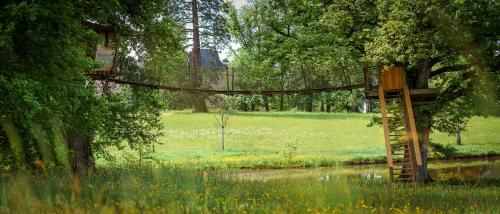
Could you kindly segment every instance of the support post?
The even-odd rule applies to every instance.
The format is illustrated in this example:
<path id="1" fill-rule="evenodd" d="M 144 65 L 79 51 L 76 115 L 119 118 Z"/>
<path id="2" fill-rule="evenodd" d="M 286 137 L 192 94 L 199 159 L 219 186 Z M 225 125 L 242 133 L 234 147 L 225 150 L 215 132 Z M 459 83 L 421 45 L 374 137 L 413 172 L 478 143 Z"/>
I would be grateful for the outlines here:
<path id="1" fill-rule="evenodd" d="M 392 154 L 390 140 L 388 124 L 387 111 L 385 100 L 384 90 L 382 85 L 379 85 L 379 90 L 378 88 L 380 104 L 382 116 L 383 125 L 384 129 L 384 136 L 386 148 L 388 165 L 391 170 L 389 171 L 392 171 L 393 165 Z"/>
<path id="2" fill-rule="evenodd" d="M 404 101 L 407 107 L 410 129 L 411 129 L 411 139 L 413 143 L 413 148 L 417 165 L 420 166 L 422 165 L 422 160 L 421 156 L 420 149 L 417 132 L 416 131 L 416 127 L 414 118 L 414 114 L 412 108 L 411 100 L 409 90 L 408 88 L 405 84 L 403 88 L 404 92 Z"/>

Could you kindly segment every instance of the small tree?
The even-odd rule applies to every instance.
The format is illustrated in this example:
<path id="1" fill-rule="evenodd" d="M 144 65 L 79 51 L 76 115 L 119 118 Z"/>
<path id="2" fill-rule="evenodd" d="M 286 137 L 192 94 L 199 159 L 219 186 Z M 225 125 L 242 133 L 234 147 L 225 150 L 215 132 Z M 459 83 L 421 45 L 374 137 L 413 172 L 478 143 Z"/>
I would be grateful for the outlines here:
<path id="1" fill-rule="evenodd" d="M 214 115 L 215 123 L 216 126 L 221 128 L 221 149 L 224 150 L 224 139 L 225 135 L 224 131 L 226 126 L 228 125 L 231 102 L 231 98 L 224 95 L 219 95 L 221 96 L 216 96 L 212 97 L 211 102 L 216 111 Z"/>
<path id="2" fill-rule="evenodd" d="M 466 132 L 467 124 L 473 116 L 473 109 L 470 101 L 463 99 L 457 99 L 444 107 L 434 118 L 434 127 L 441 132 L 448 134 L 450 136 L 456 136 L 456 144 L 461 146 L 461 133 Z"/>

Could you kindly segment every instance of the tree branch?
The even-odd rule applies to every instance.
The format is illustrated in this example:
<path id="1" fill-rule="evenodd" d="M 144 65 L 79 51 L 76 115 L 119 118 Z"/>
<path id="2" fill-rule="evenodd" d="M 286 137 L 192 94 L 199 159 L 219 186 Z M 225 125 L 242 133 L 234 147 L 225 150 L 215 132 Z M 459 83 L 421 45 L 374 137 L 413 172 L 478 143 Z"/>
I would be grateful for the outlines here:
<path id="1" fill-rule="evenodd" d="M 453 72 L 462 71 L 468 68 L 470 68 L 471 65 L 465 65 L 461 64 L 463 65 L 459 65 L 447 66 L 443 67 L 431 72 L 430 77 L 431 79 L 442 74 L 449 72 Z"/>
<path id="2" fill-rule="evenodd" d="M 472 81 L 469 81 L 469 82 L 466 87 L 462 87 L 458 84 L 454 84 L 449 86 L 439 95 L 437 99 L 439 103 L 445 103 L 451 101 L 452 101 L 465 95 L 467 91 L 469 91 L 473 86 L 473 85 Z M 467 72 L 462 75 L 465 80 L 471 80 L 472 78 L 476 77 L 477 73 L 475 72 L 469 71 L 471 72 Z"/>
<path id="3" fill-rule="evenodd" d="M 282 31 L 271 24 L 267 24 L 268 28 L 269 27 L 273 30 L 279 34 L 284 36 L 287 37 L 296 39 L 297 38 L 293 36 Z"/>

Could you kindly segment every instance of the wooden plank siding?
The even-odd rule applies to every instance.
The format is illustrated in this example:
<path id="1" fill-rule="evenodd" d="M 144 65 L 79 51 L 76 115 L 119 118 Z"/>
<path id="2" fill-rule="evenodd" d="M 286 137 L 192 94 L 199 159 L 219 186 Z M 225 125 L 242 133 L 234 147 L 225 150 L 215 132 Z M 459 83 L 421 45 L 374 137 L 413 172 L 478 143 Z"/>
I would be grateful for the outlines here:
<path id="1" fill-rule="evenodd" d="M 381 68 L 379 72 L 381 82 L 383 86 L 384 90 L 395 90 L 402 89 L 404 84 L 404 76 L 403 67 L 400 65 L 396 65 L 386 68 Z"/>

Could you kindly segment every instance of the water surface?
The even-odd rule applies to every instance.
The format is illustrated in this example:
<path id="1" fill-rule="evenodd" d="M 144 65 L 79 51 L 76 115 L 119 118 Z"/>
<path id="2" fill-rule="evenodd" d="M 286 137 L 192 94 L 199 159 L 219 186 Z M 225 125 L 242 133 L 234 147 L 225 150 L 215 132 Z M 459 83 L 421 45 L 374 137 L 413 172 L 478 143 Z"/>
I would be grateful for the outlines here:
<path id="1" fill-rule="evenodd" d="M 251 170 L 238 170 L 230 173 L 230 177 L 235 179 L 250 180 L 261 180 L 263 181 L 277 179 L 289 179 L 316 178 L 319 180 L 344 179 L 388 179 L 389 175 L 389 170 L 385 164 L 373 164 L 371 165 L 337 166 L 333 167 L 314 168 L 296 169 L 273 169 Z M 492 179 L 500 179 L 500 159 L 489 159 L 485 160 L 460 160 L 434 161 L 429 164 L 429 173 L 433 179 L 442 180 L 458 179 L 467 180 Z"/>

